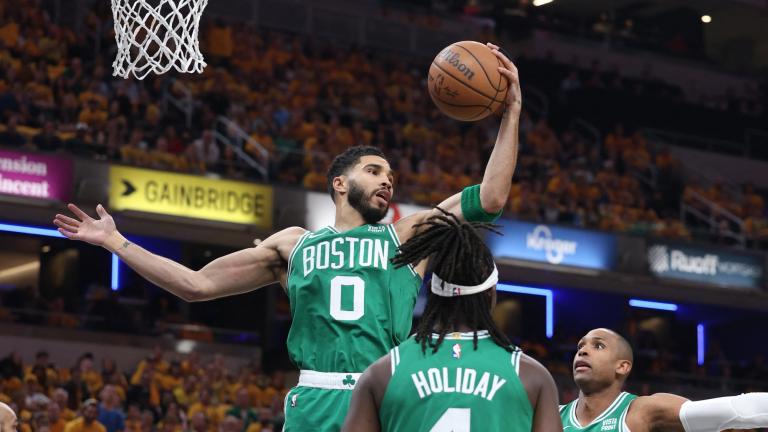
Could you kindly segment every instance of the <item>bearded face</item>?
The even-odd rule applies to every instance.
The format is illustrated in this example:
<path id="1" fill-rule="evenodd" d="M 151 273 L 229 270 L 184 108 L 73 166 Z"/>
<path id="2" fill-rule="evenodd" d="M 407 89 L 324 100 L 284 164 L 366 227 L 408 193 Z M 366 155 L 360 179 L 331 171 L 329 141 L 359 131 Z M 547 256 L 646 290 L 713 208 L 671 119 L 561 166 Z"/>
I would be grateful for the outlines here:
<path id="1" fill-rule="evenodd" d="M 389 208 L 389 202 L 383 205 L 375 205 L 371 202 L 375 200 L 378 202 L 382 200 L 376 195 L 380 192 L 378 188 L 368 192 L 365 191 L 364 188 L 355 181 L 350 179 L 350 184 L 348 196 L 348 201 L 351 206 L 360 213 L 364 220 L 368 224 L 375 224 L 385 217 Z"/>

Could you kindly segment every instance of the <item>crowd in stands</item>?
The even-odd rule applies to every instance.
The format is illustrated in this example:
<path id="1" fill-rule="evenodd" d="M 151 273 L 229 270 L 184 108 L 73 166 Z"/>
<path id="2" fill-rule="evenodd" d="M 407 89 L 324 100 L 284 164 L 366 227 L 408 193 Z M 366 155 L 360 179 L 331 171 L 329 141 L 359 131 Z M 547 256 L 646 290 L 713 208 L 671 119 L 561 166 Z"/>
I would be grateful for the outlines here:
<path id="1" fill-rule="evenodd" d="M 93 46 L 113 47 L 109 8 L 102 6 L 86 17 L 86 29 L 78 33 L 52 22 L 37 0 L 12 0 L 0 10 L 0 145 L 13 148 L 67 153 L 151 168 L 260 179 L 258 174 L 240 161 L 235 147 L 269 167 L 270 181 L 319 190 L 326 189 L 325 169 L 333 156 L 351 145 L 377 145 L 386 151 L 397 173 L 397 200 L 432 205 L 482 178 L 482 169 L 496 137 L 498 117 L 470 124 L 457 124 L 438 112 L 427 95 L 418 61 L 391 54 L 329 45 L 295 35 L 273 33 L 242 24 L 204 23 L 203 43 L 210 65 L 202 75 L 185 76 L 174 82 L 168 76 L 152 77 L 144 81 L 113 79 L 108 72 L 112 50 L 94 51 Z M 680 222 L 678 207 L 685 188 L 678 164 L 668 153 L 650 148 L 641 132 L 626 130 L 619 124 L 605 125 L 605 137 L 580 134 L 559 114 L 549 120 L 546 112 L 524 112 L 520 123 L 521 155 L 507 211 L 513 217 L 609 230 L 688 238 L 691 230 Z M 657 97 L 676 98 L 676 89 L 656 81 L 634 82 L 621 77 L 618 71 L 604 72 L 594 63 L 590 69 L 561 71 L 554 78 L 563 98 L 584 87 L 639 91 Z M 747 231 L 760 234 L 764 228 L 764 206 L 729 195 L 727 206 L 742 208 L 737 214 L 752 218 Z M 195 108 L 192 126 L 188 128 L 181 113 L 164 106 L 162 95 L 167 91 L 181 98 L 181 86 L 191 92 Z M 215 126 L 219 115 L 228 116 L 251 137 L 245 140 L 231 128 Z M 520 58 L 521 71 L 538 70 L 542 63 Z M 233 145 L 223 145 L 219 137 L 226 136 Z M 534 73 L 539 81 L 547 74 Z"/>
<path id="2" fill-rule="evenodd" d="M 21 432 L 152 432 L 156 431 L 171 432 L 187 431 L 204 432 L 258 432 L 279 431 L 282 426 L 284 398 L 287 392 L 284 371 L 265 373 L 256 357 L 236 371 L 229 370 L 220 354 L 203 363 L 200 355 L 194 352 L 181 359 L 167 359 L 159 347 L 129 371 L 120 371 L 112 358 L 95 359 L 92 353 L 83 353 L 73 367 L 58 366 L 45 350 L 38 352 L 31 363 L 17 352 L 11 352 L 0 361 L 0 401 L 10 404 L 19 415 Z"/>

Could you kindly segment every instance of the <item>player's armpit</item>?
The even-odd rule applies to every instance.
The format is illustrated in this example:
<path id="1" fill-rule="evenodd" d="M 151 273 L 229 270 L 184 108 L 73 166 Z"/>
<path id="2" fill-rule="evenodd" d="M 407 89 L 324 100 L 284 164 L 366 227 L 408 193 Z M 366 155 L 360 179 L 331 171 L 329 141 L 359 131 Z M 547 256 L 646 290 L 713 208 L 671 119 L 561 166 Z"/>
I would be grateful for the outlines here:
<path id="1" fill-rule="evenodd" d="M 299 227 L 291 227 L 274 234 L 261 242 L 258 246 L 236 252 L 216 259 L 198 271 L 200 281 L 188 300 L 193 301 L 201 301 L 244 293 L 277 282 L 284 282 L 288 258 L 296 243 L 306 230 Z"/>
<path id="2" fill-rule="evenodd" d="M 633 401 L 630 406 L 626 421 L 630 430 L 639 432 L 646 431 L 658 431 L 685 432 L 679 417 L 680 408 L 687 399 L 677 395 L 665 393 L 658 393 L 653 395 L 640 397 Z"/>
<path id="3" fill-rule="evenodd" d="M 558 391 L 555 383 L 550 373 L 538 361 L 525 354 L 521 356 L 520 367 L 520 378 L 529 396 L 534 412 L 532 430 L 535 432 L 554 432 L 563 430 L 559 409 Z"/>

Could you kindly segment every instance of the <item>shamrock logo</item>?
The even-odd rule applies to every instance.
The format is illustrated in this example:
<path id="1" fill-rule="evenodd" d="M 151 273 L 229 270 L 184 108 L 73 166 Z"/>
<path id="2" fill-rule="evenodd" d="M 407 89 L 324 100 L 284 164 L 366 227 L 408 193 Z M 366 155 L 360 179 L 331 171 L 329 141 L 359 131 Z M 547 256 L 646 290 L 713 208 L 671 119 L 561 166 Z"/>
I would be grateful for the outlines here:
<path id="1" fill-rule="evenodd" d="M 347 374 L 345 378 L 342 383 L 347 386 L 352 386 L 354 385 L 356 381 L 352 376 L 352 375 Z"/>

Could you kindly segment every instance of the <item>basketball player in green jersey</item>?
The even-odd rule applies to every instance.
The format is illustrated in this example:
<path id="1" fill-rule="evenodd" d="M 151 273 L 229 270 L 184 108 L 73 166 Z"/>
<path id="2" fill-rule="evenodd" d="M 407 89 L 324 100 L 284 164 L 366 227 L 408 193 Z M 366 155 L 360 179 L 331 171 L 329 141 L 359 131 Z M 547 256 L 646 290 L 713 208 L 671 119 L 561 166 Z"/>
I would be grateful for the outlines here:
<path id="1" fill-rule="evenodd" d="M 502 431 L 521 432 L 540 431 L 553 432 L 562 430 L 557 407 L 557 390 L 550 374 L 537 362 L 512 345 L 494 323 L 490 312 L 496 301 L 496 284 L 499 276 L 491 254 L 476 229 L 494 229 L 486 224 L 469 224 L 447 213 L 431 217 L 425 223 L 427 229 L 403 244 L 393 262 L 398 265 L 417 263 L 429 257 L 434 270 L 427 304 L 416 334 L 369 367 L 362 376 L 354 392 L 349 412 L 343 430 L 348 432 L 399 431 L 463 432 L 476 431 L 491 432 Z"/>
<path id="2" fill-rule="evenodd" d="M 737 396 L 698 401 L 690 401 L 680 396 L 662 393 L 640 397 L 621 391 L 632 368 L 633 354 L 631 346 L 620 334 L 608 329 L 593 329 L 579 341 L 573 364 L 573 378 L 580 390 L 578 399 L 560 408 L 564 432 L 647 432 L 654 431 L 709 432 L 733 429 L 748 429 L 768 426 L 768 393 L 750 393 Z"/>
<path id="3" fill-rule="evenodd" d="M 361 372 L 370 364 L 406 338 L 409 332 L 413 307 L 426 263 L 394 269 L 389 262 L 399 244 L 419 232 L 415 227 L 435 213 L 431 210 L 416 213 L 389 226 L 377 224 L 387 212 L 393 193 L 393 172 L 381 151 L 372 147 L 352 147 L 336 157 L 328 172 L 328 188 L 336 207 L 334 225 L 312 233 L 300 227 L 287 228 L 267 238 L 257 246 L 221 257 L 196 271 L 154 254 L 126 240 L 117 229 L 112 218 L 100 204 L 96 209 L 98 218 L 93 218 L 73 204 L 67 205 L 77 218 L 56 214 L 54 222 L 65 237 L 101 246 L 118 255 L 121 260 L 154 284 L 188 301 L 203 301 L 243 293 L 278 282 L 285 288 L 290 300 L 293 319 L 288 339 L 288 350 L 293 361 L 301 370 L 299 384 L 286 397 L 286 431 L 338 431 L 342 424 L 353 388 Z M 503 64 L 499 70 L 510 82 L 506 105 L 495 144 L 480 185 L 471 186 L 439 204 L 465 220 L 494 220 L 506 204 L 517 157 L 521 95 L 516 66 L 493 45 L 488 45 Z"/>

